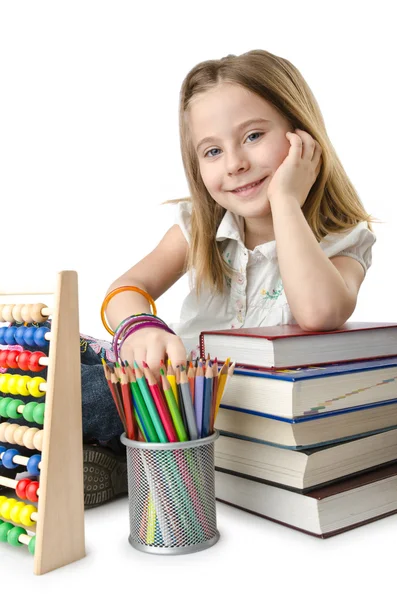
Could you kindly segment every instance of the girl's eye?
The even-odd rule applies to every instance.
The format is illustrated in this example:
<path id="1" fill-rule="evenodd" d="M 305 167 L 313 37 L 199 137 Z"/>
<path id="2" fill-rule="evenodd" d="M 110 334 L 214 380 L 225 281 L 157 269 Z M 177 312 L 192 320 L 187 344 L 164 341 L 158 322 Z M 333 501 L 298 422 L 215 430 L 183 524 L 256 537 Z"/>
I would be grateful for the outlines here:
<path id="1" fill-rule="evenodd" d="M 210 157 L 214 157 L 218 155 L 216 154 L 210 154 L 213 152 L 220 149 L 216 148 L 214 148 L 207 151 L 204 156 L 205 157 L 209 156 Z M 248 139 L 252 137 L 250 136 L 258 136 L 260 137 L 264 135 L 263 132 L 254 132 L 250 134 L 249 134 L 247 138 Z M 252 141 L 256 141 L 255 139 L 254 140 L 250 140 Z M 258 139 L 260 138 L 255 138 Z"/>

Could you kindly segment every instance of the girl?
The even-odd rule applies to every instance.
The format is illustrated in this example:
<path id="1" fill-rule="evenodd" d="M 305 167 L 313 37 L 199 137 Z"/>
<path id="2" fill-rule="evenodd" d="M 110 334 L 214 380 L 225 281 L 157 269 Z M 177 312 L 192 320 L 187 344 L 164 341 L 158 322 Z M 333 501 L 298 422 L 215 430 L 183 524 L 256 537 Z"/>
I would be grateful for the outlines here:
<path id="1" fill-rule="evenodd" d="M 157 376 L 160 362 L 167 354 L 173 366 L 185 363 L 189 351 L 195 358 L 200 332 L 204 330 L 297 323 L 305 330 L 331 330 L 342 326 L 354 311 L 360 286 L 371 263 L 371 249 L 375 239 L 370 223 L 371 218 L 364 209 L 329 140 L 321 113 L 313 94 L 298 70 L 287 60 L 260 49 L 238 56 L 230 55 L 222 59 L 202 62 L 190 71 L 183 82 L 180 97 L 180 133 L 182 157 L 191 197 L 177 201 L 176 221 L 153 251 L 110 285 L 107 297 L 106 317 L 113 331 L 126 318 L 139 313 L 149 313 L 156 300 L 185 273 L 190 273 L 191 291 L 183 303 L 180 323 L 170 325 L 171 332 L 156 318 L 131 334 L 122 346 L 121 357 L 132 363 L 145 361 Z M 83 367 L 83 427 L 86 439 L 116 440 L 123 430 L 98 361 Z M 114 473 L 103 473 L 101 453 L 110 451 L 93 445 L 85 455 L 86 506 L 93 506 L 126 490 L 126 471 L 114 462 Z M 98 496 L 95 482 L 105 479 L 115 482 Z"/>

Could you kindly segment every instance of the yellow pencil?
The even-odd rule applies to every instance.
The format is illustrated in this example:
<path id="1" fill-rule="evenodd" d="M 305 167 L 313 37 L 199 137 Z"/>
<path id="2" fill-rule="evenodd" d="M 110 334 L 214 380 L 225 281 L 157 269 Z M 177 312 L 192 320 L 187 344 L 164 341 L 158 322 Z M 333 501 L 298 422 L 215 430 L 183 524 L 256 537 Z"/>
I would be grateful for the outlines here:
<path id="1" fill-rule="evenodd" d="M 170 358 L 169 360 L 168 358 L 167 364 L 167 368 L 166 377 L 170 384 L 176 401 L 179 407 L 179 401 L 177 389 L 176 378 L 174 370 L 171 364 Z"/>
<path id="2" fill-rule="evenodd" d="M 219 382 L 218 385 L 216 401 L 213 423 L 215 423 L 216 418 L 217 414 L 223 394 L 225 386 L 227 380 L 228 370 L 230 360 L 229 356 L 219 372 L 218 377 Z"/>

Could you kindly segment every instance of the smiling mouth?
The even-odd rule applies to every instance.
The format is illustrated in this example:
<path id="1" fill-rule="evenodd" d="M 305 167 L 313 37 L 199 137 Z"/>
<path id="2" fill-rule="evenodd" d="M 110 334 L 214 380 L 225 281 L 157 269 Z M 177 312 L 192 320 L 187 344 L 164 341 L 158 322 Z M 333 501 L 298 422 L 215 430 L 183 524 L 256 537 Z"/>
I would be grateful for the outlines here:
<path id="1" fill-rule="evenodd" d="M 233 189 L 232 192 L 238 192 L 250 189 L 256 187 L 262 183 L 266 178 L 266 177 L 263 178 L 246 186 Z"/>

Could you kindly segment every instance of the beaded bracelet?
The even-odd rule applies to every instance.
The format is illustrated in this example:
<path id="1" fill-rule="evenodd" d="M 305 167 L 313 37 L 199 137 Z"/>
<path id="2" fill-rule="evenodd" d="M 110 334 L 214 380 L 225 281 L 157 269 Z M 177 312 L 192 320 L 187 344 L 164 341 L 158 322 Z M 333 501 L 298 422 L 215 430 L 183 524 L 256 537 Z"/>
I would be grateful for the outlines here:
<path id="1" fill-rule="evenodd" d="M 138 287 L 134 286 L 121 286 L 111 291 L 105 298 L 102 304 L 101 309 L 101 319 L 104 326 L 107 331 L 112 335 L 114 335 L 114 331 L 110 329 L 110 328 L 106 322 L 105 315 L 105 310 L 110 300 L 117 294 L 123 291 L 134 291 L 139 293 L 143 295 L 149 302 L 151 306 L 154 317 L 157 313 L 156 306 L 154 301 L 150 295 L 145 291 Z"/>
<path id="2" fill-rule="evenodd" d="M 114 339 L 112 345 L 112 349 L 115 355 L 116 361 L 118 363 L 119 359 L 121 348 L 126 339 L 133 333 L 143 328 L 148 327 L 155 327 L 166 331 L 171 334 L 176 335 L 174 331 L 170 329 L 167 325 L 160 322 L 156 322 L 152 321 L 148 321 L 140 322 L 135 324 L 131 324 L 129 328 L 124 330 L 124 334 L 121 340 L 117 339 L 118 340 Z"/>

